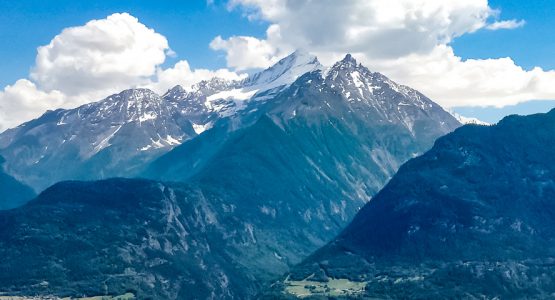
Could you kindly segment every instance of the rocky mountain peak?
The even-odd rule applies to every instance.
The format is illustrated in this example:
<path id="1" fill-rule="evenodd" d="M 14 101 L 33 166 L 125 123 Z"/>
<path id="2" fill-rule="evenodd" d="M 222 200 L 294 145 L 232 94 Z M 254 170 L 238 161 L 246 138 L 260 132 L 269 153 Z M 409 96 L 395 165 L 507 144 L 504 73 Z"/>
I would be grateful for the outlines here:
<path id="1" fill-rule="evenodd" d="M 358 77 L 361 75 L 365 77 L 371 78 L 374 74 L 367 68 L 361 64 L 357 62 L 351 54 L 347 54 L 343 59 L 337 62 L 332 66 L 324 72 L 324 76 L 328 79 L 335 80 L 339 77 L 340 78 L 347 78 L 349 82 L 356 83 L 361 80 Z"/>
<path id="2" fill-rule="evenodd" d="M 162 98 L 167 99 L 175 99 L 179 98 L 183 95 L 187 93 L 186 89 L 184 88 L 180 85 L 177 85 L 167 91 L 162 97 Z"/>
<path id="3" fill-rule="evenodd" d="M 341 60 L 334 64 L 335 65 L 331 68 L 344 69 L 348 69 L 357 68 L 357 66 L 361 66 L 351 54 L 346 54 L 346 56 Z"/>
<path id="4" fill-rule="evenodd" d="M 154 119 L 159 115 L 167 111 L 170 107 L 163 102 L 162 98 L 157 94 L 149 89 L 140 88 L 138 89 L 131 89 L 125 90 L 117 94 L 112 95 L 103 100 L 80 107 L 79 110 L 81 115 L 96 118 L 104 120 L 111 119 L 118 122 L 125 123 L 135 121 L 141 122 Z"/>

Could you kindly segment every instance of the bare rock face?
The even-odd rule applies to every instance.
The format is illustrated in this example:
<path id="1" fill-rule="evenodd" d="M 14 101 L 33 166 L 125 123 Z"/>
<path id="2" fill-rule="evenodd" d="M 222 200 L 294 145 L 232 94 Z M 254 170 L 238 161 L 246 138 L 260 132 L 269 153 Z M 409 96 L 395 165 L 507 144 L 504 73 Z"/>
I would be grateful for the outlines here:
<path id="1" fill-rule="evenodd" d="M 3 258 L 0 268 L 0 282 L 3 293 L 10 295 L 30 296 L 37 295 L 64 297 L 107 295 L 118 295 L 131 292 L 140 299 L 199 299 L 244 298 L 253 293 L 254 280 L 239 266 L 230 262 L 225 243 L 232 239 L 239 243 L 250 238 L 247 233 L 236 232 L 242 224 L 231 219 L 226 219 L 221 207 L 208 202 L 196 189 L 181 185 L 170 185 L 142 180 L 113 179 L 99 182 L 65 182 L 54 185 L 25 206 L 12 210 L 0 212 L 0 252 Z"/>

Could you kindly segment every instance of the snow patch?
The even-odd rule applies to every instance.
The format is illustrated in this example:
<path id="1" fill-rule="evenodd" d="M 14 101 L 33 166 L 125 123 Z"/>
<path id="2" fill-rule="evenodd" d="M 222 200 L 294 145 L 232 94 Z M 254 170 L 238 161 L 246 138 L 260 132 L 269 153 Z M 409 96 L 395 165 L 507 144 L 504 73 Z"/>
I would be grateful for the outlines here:
<path id="1" fill-rule="evenodd" d="M 258 90 L 254 90 L 246 91 L 243 89 L 231 89 L 233 90 L 223 91 L 215 94 L 208 97 L 207 98 L 207 102 L 212 102 L 219 99 L 223 99 L 230 100 L 228 99 L 239 100 L 247 100 L 251 98 L 255 95 Z"/>
<path id="2" fill-rule="evenodd" d="M 360 73 L 357 71 L 353 71 L 351 74 L 352 79 L 355 86 L 358 90 L 360 95 L 363 96 L 363 92 L 362 88 L 364 85 L 364 83 L 362 82 Z"/>
<path id="3" fill-rule="evenodd" d="M 200 134 L 205 131 L 211 128 L 212 127 L 212 123 L 210 122 L 208 123 L 203 125 L 201 124 L 192 124 L 194 130 L 196 134 Z"/>
<path id="4" fill-rule="evenodd" d="M 167 135 L 166 138 L 166 142 L 171 145 L 177 145 L 181 144 L 181 142 L 180 138 L 178 139 L 175 138 L 169 135 Z"/>
<path id="5" fill-rule="evenodd" d="M 156 119 L 157 117 L 157 115 L 153 112 L 146 112 L 141 116 L 139 118 L 139 122 L 141 122 L 141 123 L 146 121 Z"/>
<path id="6" fill-rule="evenodd" d="M 99 152 L 103 149 L 111 145 L 109 142 L 121 128 L 123 126 L 118 126 L 114 131 L 102 140 L 95 146 L 94 150 L 93 155 Z"/>

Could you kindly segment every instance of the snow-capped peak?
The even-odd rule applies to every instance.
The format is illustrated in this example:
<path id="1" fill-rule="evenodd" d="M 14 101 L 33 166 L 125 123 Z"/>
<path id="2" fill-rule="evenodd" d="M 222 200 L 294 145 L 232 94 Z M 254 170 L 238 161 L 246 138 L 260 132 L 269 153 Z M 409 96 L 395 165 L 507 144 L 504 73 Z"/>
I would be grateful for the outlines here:
<path id="1" fill-rule="evenodd" d="M 243 86 L 247 87 L 264 86 L 265 89 L 268 89 L 284 85 L 288 85 L 294 82 L 297 78 L 306 73 L 309 72 L 322 69 L 323 67 L 316 57 L 302 50 L 297 50 L 288 56 L 282 59 L 269 68 L 253 75 L 243 81 Z"/>
<path id="2" fill-rule="evenodd" d="M 432 110 L 439 115 L 446 114 L 438 105 L 417 91 L 408 87 L 396 83 L 385 76 L 377 72 L 372 72 L 367 68 L 355 60 L 352 55 L 348 54 L 345 57 L 323 72 L 324 79 L 327 85 L 342 95 L 352 108 L 360 111 L 367 112 L 367 117 L 381 120 L 385 122 L 403 124 L 414 135 L 415 120 L 424 115 L 429 115 Z M 455 120 L 450 120 L 447 127 L 453 125 Z"/>
<path id="3" fill-rule="evenodd" d="M 248 102 L 252 100 L 263 101 L 272 98 L 272 96 L 291 84 L 298 78 L 308 72 L 322 69 L 323 67 L 316 57 L 304 51 L 299 50 L 282 59 L 269 68 L 254 74 L 241 81 L 230 81 L 219 78 L 203 81 L 193 86 L 186 97 L 178 97 L 169 93 L 164 96 L 165 99 L 171 98 L 178 102 L 182 99 L 188 99 L 190 103 L 192 99 L 204 101 L 202 106 L 210 112 L 216 113 L 221 117 L 233 116 L 237 112 L 246 108 Z"/>

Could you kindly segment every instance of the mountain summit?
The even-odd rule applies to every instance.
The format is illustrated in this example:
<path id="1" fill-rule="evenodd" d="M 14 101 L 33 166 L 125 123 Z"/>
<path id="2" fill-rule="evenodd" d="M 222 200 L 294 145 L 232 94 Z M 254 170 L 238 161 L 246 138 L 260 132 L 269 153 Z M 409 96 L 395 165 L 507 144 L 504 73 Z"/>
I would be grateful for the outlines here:
<path id="1" fill-rule="evenodd" d="M 419 139 L 427 140 L 434 139 L 438 136 L 433 134 L 434 126 L 438 125 L 442 127 L 444 132 L 449 132 L 451 128 L 456 127 L 458 122 L 447 116 L 441 107 L 416 90 L 396 83 L 380 73 L 372 72 L 348 54 L 344 59 L 338 62 L 325 72 L 325 82 L 346 98 L 353 111 L 362 112 L 365 118 L 376 120 L 385 123 L 394 123 L 402 125 Z M 425 123 L 431 119 L 429 123 Z"/>
<path id="2" fill-rule="evenodd" d="M 205 129 L 211 127 L 217 118 L 233 117 L 244 112 L 257 106 L 271 99 L 279 92 L 291 84 L 302 75 L 323 68 L 316 57 L 302 51 L 296 51 L 278 62 L 269 68 L 254 74 L 241 81 L 229 81 L 218 78 L 200 82 L 189 89 L 175 88 L 169 91 L 164 97 L 175 103 L 175 105 L 185 112 L 193 108 L 204 116 L 204 120 L 197 120 Z"/>
<path id="3" fill-rule="evenodd" d="M 302 75 L 316 70 L 320 70 L 324 68 L 320 63 L 316 57 L 302 50 L 298 50 L 279 61 L 271 67 L 261 72 L 257 73 L 243 81 L 242 85 L 246 87 L 260 87 L 259 90 L 265 90 L 293 83 L 296 79 Z"/>

